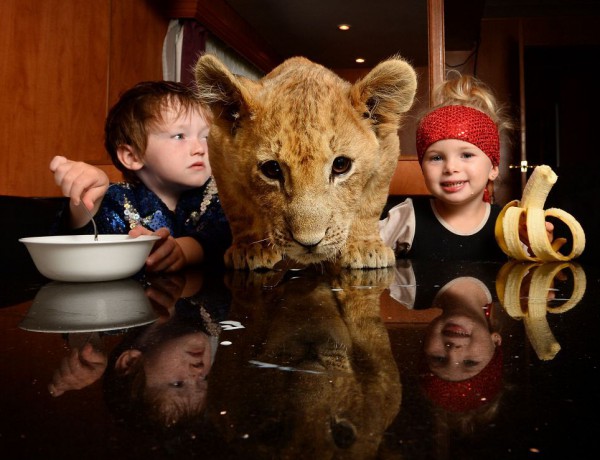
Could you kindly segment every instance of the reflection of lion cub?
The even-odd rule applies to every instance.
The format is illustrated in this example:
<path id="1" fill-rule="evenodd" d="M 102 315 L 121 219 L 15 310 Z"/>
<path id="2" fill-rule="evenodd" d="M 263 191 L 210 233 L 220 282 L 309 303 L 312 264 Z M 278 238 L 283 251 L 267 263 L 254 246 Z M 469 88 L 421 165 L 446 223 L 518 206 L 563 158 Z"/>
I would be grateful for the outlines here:
<path id="1" fill-rule="evenodd" d="M 270 290 L 261 287 L 269 273 L 231 271 L 226 281 L 231 290 L 232 301 L 228 319 L 240 321 L 246 329 L 222 333 L 221 338 L 233 341 L 231 346 L 220 348 L 210 374 L 207 401 L 207 415 L 225 441 L 222 448 L 231 454 L 226 458 L 263 459 L 375 459 L 385 432 L 399 413 L 402 399 L 402 383 L 387 331 L 380 315 L 380 296 L 393 280 L 393 270 L 389 268 L 374 270 L 339 270 L 339 275 L 317 267 L 299 271 Z"/>
<path id="2" fill-rule="evenodd" d="M 270 268 L 284 256 L 306 264 L 337 260 L 343 267 L 362 268 L 386 267 L 394 264 L 394 252 L 385 246 L 379 236 L 378 219 L 386 200 L 390 182 L 399 154 L 398 129 L 405 113 L 411 106 L 416 90 L 416 76 L 412 67 L 399 57 L 379 63 L 367 76 L 352 85 L 325 68 L 304 58 L 290 58 L 258 82 L 234 75 L 215 57 L 206 54 L 198 60 L 195 71 L 201 100 L 211 107 L 215 119 L 209 135 L 210 161 L 224 209 L 231 226 L 234 241 L 224 257 L 228 266 L 241 269 Z"/>

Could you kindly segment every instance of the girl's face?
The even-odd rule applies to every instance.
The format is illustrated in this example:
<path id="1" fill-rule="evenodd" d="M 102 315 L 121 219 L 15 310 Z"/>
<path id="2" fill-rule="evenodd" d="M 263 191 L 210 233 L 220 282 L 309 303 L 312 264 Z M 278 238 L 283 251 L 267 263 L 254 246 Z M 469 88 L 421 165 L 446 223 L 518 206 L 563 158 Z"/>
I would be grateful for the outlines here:
<path id="1" fill-rule="evenodd" d="M 432 321 L 428 328 L 424 345 L 424 351 L 429 369 L 441 378 L 450 381 L 459 381 L 468 379 L 478 374 L 491 360 L 496 348 L 501 342 L 500 335 L 496 332 L 490 333 L 486 319 L 456 312 L 446 312 Z"/>
<path id="2" fill-rule="evenodd" d="M 467 142 L 454 139 L 446 139 L 435 142 L 428 147 L 423 157 L 422 168 L 426 186 L 433 196 L 449 204 L 460 204 L 477 200 L 482 201 L 484 191 L 489 180 L 494 181 L 498 174 L 498 167 L 492 165 L 491 161 L 487 155 L 477 147 Z"/>

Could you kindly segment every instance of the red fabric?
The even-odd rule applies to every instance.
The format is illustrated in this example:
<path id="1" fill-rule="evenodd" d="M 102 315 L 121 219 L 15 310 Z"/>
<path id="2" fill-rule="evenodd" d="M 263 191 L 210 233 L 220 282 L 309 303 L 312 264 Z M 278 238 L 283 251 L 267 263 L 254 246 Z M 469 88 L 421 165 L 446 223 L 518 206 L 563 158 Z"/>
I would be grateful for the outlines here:
<path id="1" fill-rule="evenodd" d="M 436 109 L 424 117 L 419 124 L 417 131 L 417 150 L 419 163 L 422 163 L 426 149 L 435 142 L 446 139 L 456 139 L 468 142 L 478 147 L 491 159 L 493 166 L 498 166 L 500 158 L 500 146 L 498 129 L 492 119 L 482 112 L 474 108 L 458 105 L 450 105 Z"/>
<path id="2" fill-rule="evenodd" d="M 428 398 L 437 406 L 451 412 L 465 412 L 479 407 L 490 402 L 499 392 L 503 384 L 502 374 L 503 368 L 502 348 L 498 347 L 492 359 L 480 373 L 469 379 L 461 381 L 450 381 L 444 380 L 432 373 L 424 364 L 420 378 L 422 388 Z"/>

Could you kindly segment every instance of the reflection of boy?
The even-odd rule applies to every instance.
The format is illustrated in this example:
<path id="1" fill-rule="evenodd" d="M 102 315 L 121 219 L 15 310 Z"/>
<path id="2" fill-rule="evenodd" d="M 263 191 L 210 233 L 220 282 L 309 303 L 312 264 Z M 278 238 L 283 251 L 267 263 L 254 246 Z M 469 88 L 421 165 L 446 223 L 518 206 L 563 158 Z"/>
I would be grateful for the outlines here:
<path id="1" fill-rule="evenodd" d="M 176 301 L 170 318 L 155 323 L 133 334 L 121 343 L 110 355 L 104 382 L 106 401 L 117 417 L 139 425 L 141 420 L 143 426 L 156 427 L 185 426 L 196 423 L 198 416 L 205 408 L 208 385 L 206 380 L 215 358 L 220 330 L 219 322 L 227 313 L 229 305 L 228 292 L 215 289 L 212 282 L 213 289 L 203 289 L 196 295 Z"/>

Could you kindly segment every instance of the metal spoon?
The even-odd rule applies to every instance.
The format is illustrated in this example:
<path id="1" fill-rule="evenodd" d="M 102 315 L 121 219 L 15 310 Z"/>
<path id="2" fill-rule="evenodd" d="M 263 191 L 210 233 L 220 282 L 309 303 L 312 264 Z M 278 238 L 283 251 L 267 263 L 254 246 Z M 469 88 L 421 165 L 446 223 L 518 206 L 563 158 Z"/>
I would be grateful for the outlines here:
<path id="1" fill-rule="evenodd" d="M 97 226 L 95 222 L 94 218 L 91 212 L 83 202 L 81 204 L 87 212 L 90 218 L 93 225 L 94 231 L 94 241 L 98 241 L 98 231 Z"/>

